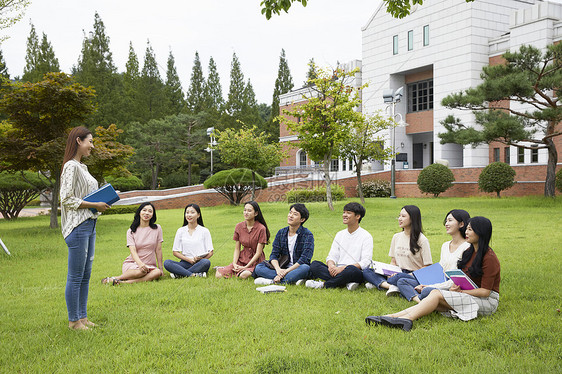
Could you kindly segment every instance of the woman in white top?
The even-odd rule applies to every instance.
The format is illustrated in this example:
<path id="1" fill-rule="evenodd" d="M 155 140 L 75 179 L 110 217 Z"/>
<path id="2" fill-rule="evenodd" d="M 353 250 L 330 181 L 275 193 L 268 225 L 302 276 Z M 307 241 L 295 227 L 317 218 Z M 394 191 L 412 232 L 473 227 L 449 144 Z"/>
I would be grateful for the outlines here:
<path id="1" fill-rule="evenodd" d="M 69 322 L 69 328 L 77 330 L 85 330 L 96 325 L 87 319 L 87 304 L 89 283 L 95 251 L 96 225 L 96 220 L 100 213 L 108 209 L 109 205 L 104 202 L 89 202 L 82 200 L 86 195 L 98 189 L 98 184 L 96 180 L 88 171 L 87 166 L 81 163 L 82 157 L 89 156 L 94 147 L 92 133 L 86 127 L 75 127 L 68 135 L 61 176 L 60 196 L 61 204 L 61 219 L 62 233 L 69 250 L 68 263 L 68 272 L 65 293 Z M 90 208 L 97 210 L 95 214 Z"/>
<path id="2" fill-rule="evenodd" d="M 213 254 L 213 248 L 211 236 L 209 230 L 204 226 L 200 208 L 197 204 L 188 204 L 184 211 L 184 222 L 182 227 L 178 229 L 174 240 L 173 249 L 173 253 L 180 261 L 165 260 L 164 265 L 165 269 L 170 272 L 170 276 L 173 278 L 196 276 L 205 277 L 210 267 L 210 258 Z"/>
<path id="3" fill-rule="evenodd" d="M 364 269 L 363 274 L 367 288 L 371 288 L 388 289 L 387 295 L 398 293 L 399 289 L 396 285 L 397 281 L 411 272 L 432 264 L 432 260 L 429 242 L 423 233 L 421 215 L 419 208 L 414 205 L 406 205 L 401 210 L 398 218 L 399 226 L 402 231 L 394 235 L 392 239 L 389 254 L 391 258 L 391 264 L 400 267 L 404 273 L 395 274 L 387 278 L 384 276 L 376 273 L 371 269 Z"/>
<path id="4" fill-rule="evenodd" d="M 465 239 L 465 233 L 470 217 L 469 213 L 464 210 L 455 209 L 448 212 L 443 223 L 446 229 L 447 234 L 451 235 L 452 240 L 443 243 L 441 250 L 440 263 L 444 271 L 456 269 L 464 251 L 470 247 L 469 243 Z M 397 285 L 400 291 L 401 295 L 410 301 L 414 301 L 418 303 L 431 292 L 431 290 L 436 288 L 440 289 L 449 290 L 454 283 L 450 280 L 442 283 L 430 285 L 420 285 L 418 281 L 413 277 L 409 276 L 398 280 Z"/>

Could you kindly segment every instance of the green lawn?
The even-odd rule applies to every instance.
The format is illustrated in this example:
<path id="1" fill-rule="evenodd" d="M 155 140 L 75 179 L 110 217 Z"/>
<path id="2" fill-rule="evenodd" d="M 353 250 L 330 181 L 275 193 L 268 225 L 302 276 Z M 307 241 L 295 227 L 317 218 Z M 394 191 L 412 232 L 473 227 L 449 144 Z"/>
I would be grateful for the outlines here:
<path id="1" fill-rule="evenodd" d="M 48 229 L 49 217 L 22 218 L 14 222 L 0 220 L 0 238 L 9 246 L 12 257 L 0 252 L 0 372 L 93 372 L 97 373 L 182 372 L 235 372 L 254 373 L 297 372 L 324 373 L 430 373 L 434 372 L 491 373 L 562 373 L 561 285 L 562 280 L 562 199 L 528 198 L 509 198 L 369 199 L 366 205 L 367 213 L 362 224 L 374 237 L 374 259 L 387 262 L 390 239 L 398 229 L 396 218 L 402 205 L 415 204 L 421 208 L 425 233 L 430 242 L 434 261 L 438 261 L 441 244 L 448 239 L 442 224 L 445 213 L 452 208 L 466 209 L 473 215 L 482 215 L 491 219 L 494 229 L 491 245 L 501 261 L 502 275 L 500 305 L 496 315 L 467 322 L 450 319 L 434 314 L 417 321 L 411 333 L 380 327 L 366 327 L 363 318 L 399 310 L 411 304 L 400 298 L 386 298 L 385 293 L 360 287 L 355 293 L 344 290 L 313 290 L 290 285 L 286 293 L 261 295 L 251 281 L 216 279 L 212 270 L 208 278 L 171 279 L 168 274 L 159 282 L 111 287 L 99 284 L 102 277 L 120 274 L 122 261 L 128 254 L 124 237 L 133 215 L 110 215 L 99 218 L 95 258 L 89 298 L 89 319 L 101 325 L 92 332 L 68 331 L 64 293 L 67 265 L 67 249 L 60 231 Z M 232 260 L 234 224 L 242 220 L 242 207 L 203 208 L 203 218 L 212 235 L 215 249 L 212 266 L 228 264 Z M 322 203 L 308 204 L 312 216 L 305 225 L 314 233 L 316 246 L 314 259 L 325 261 L 334 234 L 345 227 L 341 222 L 341 212 L 344 202 L 338 202 L 333 213 Z M 164 233 L 164 259 L 172 258 L 171 247 L 176 229 L 181 225 L 183 210 L 157 211 Z M 261 204 L 273 237 L 278 229 L 285 226 L 288 204 Z"/>

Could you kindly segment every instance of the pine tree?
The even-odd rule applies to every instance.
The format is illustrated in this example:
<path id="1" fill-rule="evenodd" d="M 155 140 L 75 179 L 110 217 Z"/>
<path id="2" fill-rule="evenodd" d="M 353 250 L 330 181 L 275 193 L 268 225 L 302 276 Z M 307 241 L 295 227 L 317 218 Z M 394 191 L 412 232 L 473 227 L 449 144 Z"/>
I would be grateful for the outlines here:
<path id="1" fill-rule="evenodd" d="M 43 75 L 48 72 L 60 72 L 60 68 L 58 60 L 55 55 L 53 48 L 50 42 L 49 42 L 45 33 L 43 33 L 41 43 L 39 47 L 39 54 L 38 69 Z"/>
<path id="2" fill-rule="evenodd" d="M 143 116 L 142 121 L 147 122 L 151 119 L 162 118 L 165 114 L 165 108 L 166 104 L 165 99 L 164 84 L 162 81 L 158 68 L 154 52 L 149 41 L 148 40 L 140 82 L 140 100 L 143 111 Z"/>
<path id="3" fill-rule="evenodd" d="M 0 48 L 0 76 L 5 78 L 8 79 L 10 78 L 8 71 L 8 69 L 3 56 L 2 50 Z"/>
<path id="4" fill-rule="evenodd" d="M 209 71 L 208 78 L 205 85 L 204 95 L 205 99 L 205 110 L 212 114 L 220 114 L 222 110 L 224 104 L 224 100 L 222 94 L 222 87 L 220 83 L 220 79 L 214 59 L 211 56 L 209 60 L 208 71 Z"/>
<path id="5" fill-rule="evenodd" d="M 278 76 L 275 83 L 271 108 L 271 116 L 266 131 L 272 140 L 277 140 L 279 136 L 279 121 L 275 119 L 279 114 L 280 95 L 287 93 L 294 87 L 293 81 L 286 58 L 284 49 L 282 49 L 279 63 Z"/>
<path id="6" fill-rule="evenodd" d="M 240 62 L 234 52 L 233 57 L 231 64 L 230 79 L 230 83 L 228 97 L 225 106 L 226 113 L 231 116 L 235 116 L 243 110 L 244 94 L 245 85 L 244 84 L 244 76 L 241 70 Z"/>
<path id="7" fill-rule="evenodd" d="M 51 43 L 49 42 L 45 33 L 43 33 L 41 43 L 39 41 L 34 25 L 31 23 L 31 30 L 27 40 L 26 58 L 25 56 L 26 63 L 22 80 L 34 83 L 43 79 L 44 74 L 51 72 L 59 72 L 60 70 L 58 59 L 55 56 Z"/>
<path id="8" fill-rule="evenodd" d="M 139 61 L 133 46 L 132 42 L 130 42 L 128 59 L 126 65 L 126 70 L 123 76 L 123 106 L 124 112 L 122 117 L 125 125 L 134 121 L 140 121 L 141 119 L 140 113 L 142 112 L 139 100 L 140 78 Z"/>
<path id="9" fill-rule="evenodd" d="M 27 39 L 26 48 L 26 54 L 25 58 L 26 64 L 23 73 L 22 80 L 32 82 L 36 82 L 40 80 L 36 78 L 37 73 L 36 72 L 37 63 L 39 58 L 39 43 L 37 35 L 35 28 L 32 23 L 30 33 Z"/>
<path id="10" fill-rule="evenodd" d="M 185 106 L 185 100 L 181 84 L 175 65 L 175 60 L 171 50 L 170 51 L 167 63 L 167 68 L 165 88 L 165 92 L 166 98 L 168 103 L 167 114 L 172 115 L 176 115 L 180 113 L 184 110 Z"/>
<path id="11" fill-rule="evenodd" d="M 306 80 L 304 83 L 305 86 L 309 86 L 311 85 L 311 81 L 317 78 L 316 65 L 314 59 L 315 58 L 311 58 L 308 63 L 309 68 L 306 75 Z"/>
<path id="12" fill-rule="evenodd" d="M 199 56 L 197 51 L 196 52 L 191 76 L 190 85 L 188 90 L 186 99 L 189 112 L 193 114 L 196 114 L 205 109 L 205 81 Z"/>
<path id="13" fill-rule="evenodd" d="M 239 114 L 239 118 L 245 125 L 252 126 L 256 126 L 260 130 L 263 126 L 259 112 L 258 107 L 257 101 L 255 97 L 255 93 L 252 84 L 249 78 L 248 81 L 244 89 L 243 94 L 243 109 L 240 115 Z"/>

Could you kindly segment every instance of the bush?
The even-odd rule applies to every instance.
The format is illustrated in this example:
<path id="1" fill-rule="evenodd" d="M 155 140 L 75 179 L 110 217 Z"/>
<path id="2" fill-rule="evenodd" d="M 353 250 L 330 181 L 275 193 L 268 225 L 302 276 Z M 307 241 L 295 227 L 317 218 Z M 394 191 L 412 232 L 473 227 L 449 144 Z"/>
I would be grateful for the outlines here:
<path id="1" fill-rule="evenodd" d="M 384 180 L 380 180 L 376 180 L 370 181 L 362 184 L 363 195 L 365 198 L 378 197 L 390 197 L 391 193 L 391 186 L 389 181 Z M 356 188 L 357 192 L 359 189 L 359 185 Z"/>
<path id="2" fill-rule="evenodd" d="M 38 189 L 43 190 L 48 187 L 49 181 L 42 177 L 37 173 L 29 171 L 24 171 L 23 174 L 19 172 L 12 173 L 4 171 L 0 173 L 0 212 L 5 219 L 17 219 L 22 209 L 30 202 L 37 198 L 40 195 Z"/>
<path id="3" fill-rule="evenodd" d="M 496 192 L 499 199 L 500 197 L 500 192 L 513 186 L 516 173 L 512 167 L 506 163 L 500 162 L 493 162 L 484 168 L 480 174 L 478 181 L 479 189 L 485 192 Z"/>
<path id="4" fill-rule="evenodd" d="M 326 191 L 326 187 L 321 187 L 320 186 L 310 189 L 306 188 L 300 189 L 293 189 L 287 192 L 286 196 L 288 203 L 295 203 L 318 202 L 327 200 Z M 336 201 L 345 199 L 345 188 L 337 184 L 331 184 L 332 198 L 333 201 Z"/>
<path id="5" fill-rule="evenodd" d="M 114 189 L 118 190 L 122 192 L 141 189 L 144 187 L 143 182 L 137 177 L 132 175 L 128 177 L 114 177 L 108 176 L 105 180 L 109 183 L 114 187 Z"/>
<path id="6" fill-rule="evenodd" d="M 562 169 L 560 169 L 556 174 L 556 187 L 560 193 L 561 191 L 562 193 Z"/>
<path id="7" fill-rule="evenodd" d="M 242 199 L 252 191 L 253 181 L 253 174 L 250 169 L 240 168 L 236 168 L 236 169 L 224 170 L 218 172 L 207 179 L 204 183 L 204 188 L 212 188 L 228 199 L 231 205 L 239 205 Z M 268 185 L 266 180 L 262 176 L 255 172 L 255 189 L 265 189 Z"/>
<path id="8" fill-rule="evenodd" d="M 135 213 L 139 206 L 140 205 L 115 205 L 117 206 L 112 206 L 111 208 L 106 210 L 103 214 L 104 215 L 120 214 L 124 214 Z"/>
<path id="9" fill-rule="evenodd" d="M 431 164 L 422 170 L 419 175 L 417 181 L 418 187 L 421 192 L 433 194 L 435 197 L 444 192 L 452 186 L 455 179 L 451 170 L 447 167 L 441 164 Z"/>

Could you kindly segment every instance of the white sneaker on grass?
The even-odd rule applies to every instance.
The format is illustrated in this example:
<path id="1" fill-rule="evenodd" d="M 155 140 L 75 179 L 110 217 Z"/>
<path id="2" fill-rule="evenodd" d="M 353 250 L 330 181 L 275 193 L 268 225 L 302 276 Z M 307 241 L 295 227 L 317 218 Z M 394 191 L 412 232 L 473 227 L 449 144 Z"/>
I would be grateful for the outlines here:
<path id="1" fill-rule="evenodd" d="M 255 279 L 254 282 L 255 285 L 270 285 L 274 283 L 273 279 L 270 279 L 262 277 L 259 277 Z"/>
<path id="2" fill-rule="evenodd" d="M 295 285 L 300 286 L 305 284 L 306 280 L 307 279 L 299 279 L 295 284 Z"/>
<path id="3" fill-rule="evenodd" d="M 324 288 L 324 282 L 320 281 L 308 280 L 305 282 L 305 286 L 309 288 L 320 289 Z"/>
<path id="4" fill-rule="evenodd" d="M 177 274 L 171 273 L 170 272 L 170 276 L 172 279 L 176 279 L 177 276 L 175 275 Z"/>
<path id="5" fill-rule="evenodd" d="M 349 291 L 353 291 L 357 289 L 359 285 L 360 284 L 355 282 L 351 282 L 347 284 L 346 287 Z"/>
<path id="6" fill-rule="evenodd" d="M 373 289 L 378 288 L 373 284 L 368 282 L 365 284 L 365 288 L 369 289 Z"/>
<path id="7" fill-rule="evenodd" d="M 192 273 L 191 277 L 200 277 L 205 278 L 207 277 L 207 273 L 205 272 L 202 272 L 198 273 Z"/>
<path id="8" fill-rule="evenodd" d="M 400 293 L 400 291 L 398 287 L 394 285 L 389 285 L 389 288 L 387 292 L 386 293 L 387 296 L 393 296 Z"/>

